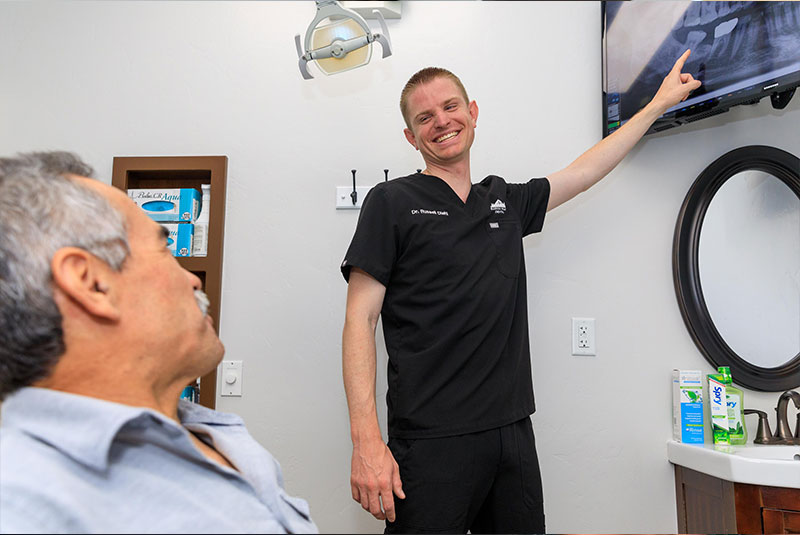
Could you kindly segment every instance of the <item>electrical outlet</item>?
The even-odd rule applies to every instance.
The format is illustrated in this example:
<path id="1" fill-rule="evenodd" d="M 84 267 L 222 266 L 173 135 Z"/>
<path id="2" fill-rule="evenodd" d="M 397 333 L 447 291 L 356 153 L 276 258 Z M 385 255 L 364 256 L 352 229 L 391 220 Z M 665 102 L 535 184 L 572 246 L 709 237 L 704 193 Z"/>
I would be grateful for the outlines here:
<path id="1" fill-rule="evenodd" d="M 576 318 L 572 317 L 572 355 L 591 356 L 596 355 L 595 340 L 595 318 Z"/>

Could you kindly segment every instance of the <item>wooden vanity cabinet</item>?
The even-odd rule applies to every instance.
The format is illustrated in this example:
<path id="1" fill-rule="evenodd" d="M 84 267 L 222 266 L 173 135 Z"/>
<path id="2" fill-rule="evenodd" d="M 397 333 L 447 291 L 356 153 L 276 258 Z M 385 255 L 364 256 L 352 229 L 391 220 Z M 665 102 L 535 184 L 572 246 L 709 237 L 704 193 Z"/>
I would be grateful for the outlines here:
<path id="1" fill-rule="evenodd" d="M 781 534 L 800 533 L 800 488 L 771 487 L 730 482 L 677 465 L 675 465 L 675 479 L 678 526 L 679 533 L 760 534 Z"/>

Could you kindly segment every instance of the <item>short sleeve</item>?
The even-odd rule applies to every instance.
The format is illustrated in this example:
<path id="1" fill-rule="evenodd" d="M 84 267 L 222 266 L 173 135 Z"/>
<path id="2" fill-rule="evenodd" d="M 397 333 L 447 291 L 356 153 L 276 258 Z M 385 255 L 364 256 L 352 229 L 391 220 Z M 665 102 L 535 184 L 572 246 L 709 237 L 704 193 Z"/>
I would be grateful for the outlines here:
<path id="1" fill-rule="evenodd" d="M 550 193 L 550 184 L 547 178 L 535 178 L 526 183 L 518 184 L 507 184 L 508 199 L 519 212 L 523 236 L 542 231 Z"/>
<path id="2" fill-rule="evenodd" d="M 366 272 L 387 287 L 397 255 L 397 227 L 387 193 L 381 188 L 377 186 L 370 190 L 363 202 L 356 229 L 350 245 L 341 266 L 341 271 L 345 279 L 349 282 L 351 267 L 356 267 Z"/>

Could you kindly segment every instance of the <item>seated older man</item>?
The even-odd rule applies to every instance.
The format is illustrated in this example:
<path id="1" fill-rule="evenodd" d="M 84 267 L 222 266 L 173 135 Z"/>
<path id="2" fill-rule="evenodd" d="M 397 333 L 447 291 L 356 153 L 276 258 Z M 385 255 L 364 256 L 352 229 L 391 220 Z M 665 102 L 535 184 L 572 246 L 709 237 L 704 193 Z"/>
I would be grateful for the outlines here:
<path id="1" fill-rule="evenodd" d="M 165 229 L 148 218 L 123 192 L 89 178 L 92 169 L 69 153 L 34 153 L 0 160 L 0 397 L 3 401 L 0 429 L 0 532 L 316 532 L 305 501 L 286 495 L 278 462 L 248 434 L 240 418 L 178 399 L 186 383 L 215 369 L 225 351 L 206 313 L 207 302 L 199 278 L 181 268 L 166 246 Z"/>

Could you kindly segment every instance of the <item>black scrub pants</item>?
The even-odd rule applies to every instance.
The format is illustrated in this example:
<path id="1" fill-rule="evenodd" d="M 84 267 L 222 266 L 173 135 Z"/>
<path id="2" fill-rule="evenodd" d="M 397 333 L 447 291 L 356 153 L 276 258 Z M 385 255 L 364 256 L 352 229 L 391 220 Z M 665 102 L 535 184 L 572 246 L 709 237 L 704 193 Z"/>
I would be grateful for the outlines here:
<path id="1" fill-rule="evenodd" d="M 392 523 L 387 521 L 385 533 L 531 533 L 545 533 L 542 486 L 531 421 L 527 417 L 514 423 L 498 428 L 471 434 L 429 439 L 403 439 L 391 438 L 388 445 L 400 468 L 400 475 L 406 498 L 402 500 L 395 497 L 396 521 Z"/>

